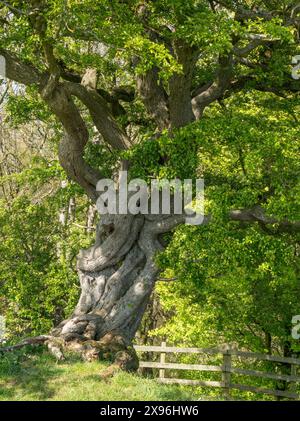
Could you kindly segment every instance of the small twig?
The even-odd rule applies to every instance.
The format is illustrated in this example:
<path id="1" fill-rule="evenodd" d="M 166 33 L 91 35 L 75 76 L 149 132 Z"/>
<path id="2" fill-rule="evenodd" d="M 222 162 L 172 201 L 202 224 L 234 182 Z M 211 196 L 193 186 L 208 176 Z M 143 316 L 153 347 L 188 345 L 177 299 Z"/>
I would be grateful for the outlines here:
<path id="1" fill-rule="evenodd" d="M 11 11 L 16 13 L 20 15 L 24 15 L 25 14 L 22 10 L 15 7 L 9 4 L 8 2 L 0 0 L 0 3 L 9 8 L 10 11 L 11 9 Z"/>
<path id="2" fill-rule="evenodd" d="M 177 277 L 169 278 L 163 278 L 159 277 L 158 279 L 157 277 L 157 281 L 162 282 L 170 282 L 177 281 L 178 279 Z"/>
<path id="3" fill-rule="evenodd" d="M 73 225 L 80 228 L 88 230 L 92 230 L 96 231 L 96 228 L 92 227 L 90 227 L 79 224 L 73 222 L 72 225 Z"/>

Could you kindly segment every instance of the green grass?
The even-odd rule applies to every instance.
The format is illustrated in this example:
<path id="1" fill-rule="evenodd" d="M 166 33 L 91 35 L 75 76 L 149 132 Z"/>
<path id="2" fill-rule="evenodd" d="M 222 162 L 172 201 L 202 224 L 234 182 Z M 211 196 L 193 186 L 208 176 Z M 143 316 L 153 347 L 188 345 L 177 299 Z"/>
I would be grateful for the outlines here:
<path id="1" fill-rule="evenodd" d="M 64 362 L 58 362 L 46 352 L 32 353 L 24 351 L 0 355 L 0 401 L 22 401 L 26 400 L 37 401 L 62 401 L 66 400 L 75 401 L 113 401 L 117 400 L 124 401 L 130 400 L 139 401 L 144 401 L 156 400 L 160 401 L 177 400 L 196 400 L 197 396 L 192 395 L 193 390 L 174 385 L 160 385 L 153 379 L 143 377 L 137 374 L 131 374 L 120 372 L 106 382 L 100 378 L 99 373 L 108 365 L 103 362 L 95 362 L 89 363 L 81 361 L 73 357 Z"/>

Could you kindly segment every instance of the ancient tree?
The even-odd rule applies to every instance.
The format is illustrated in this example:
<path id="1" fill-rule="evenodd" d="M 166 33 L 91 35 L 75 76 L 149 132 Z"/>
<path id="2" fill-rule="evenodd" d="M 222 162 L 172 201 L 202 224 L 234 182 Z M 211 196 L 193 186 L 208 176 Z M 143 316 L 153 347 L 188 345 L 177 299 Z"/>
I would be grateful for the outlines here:
<path id="1" fill-rule="evenodd" d="M 163 135 L 171 139 L 183 128 L 187 129 L 203 119 L 207 108 L 216 103 L 222 104 L 233 95 L 241 91 L 258 90 L 280 96 L 297 96 L 300 83 L 290 75 L 291 56 L 297 45 L 300 21 L 295 2 L 215 1 L 82 1 L 15 1 L 0 2 L 1 33 L 0 54 L 5 58 L 7 78 L 21 85 L 32 87 L 56 117 L 63 130 L 59 147 L 59 160 L 69 178 L 80 185 L 92 201 L 97 201 L 96 185 L 104 176 L 99 167 L 95 167 L 85 159 L 85 149 L 95 130 L 103 143 L 118 157 L 120 167 L 130 169 L 135 163 L 127 157 L 147 128 L 148 143 L 155 144 Z M 100 218 L 93 247 L 80 253 L 77 265 L 81 288 L 81 296 L 73 314 L 54 329 L 50 336 L 38 338 L 36 342 L 48 340 L 50 349 L 59 354 L 63 345 L 84 352 L 89 358 L 111 352 L 116 364 L 124 368 L 136 368 L 137 360 L 130 346 L 140 323 L 159 272 L 154 256 L 165 246 L 161 236 L 175 229 L 185 219 L 177 215 L 105 215 Z M 278 234 L 300 231 L 300 223 L 268 214 L 263 210 L 264 196 L 259 203 L 244 209 L 229 209 L 228 218 L 239 223 L 255 223 L 265 230 L 271 229 Z M 276 56 L 285 56 L 286 63 L 279 81 L 261 79 L 261 71 L 272 74 Z M 167 165 L 170 155 L 159 156 L 161 166 Z M 132 111 L 137 105 L 142 110 L 141 115 Z M 210 223 L 213 219 L 208 214 L 203 222 Z M 193 153 L 187 144 L 186 154 Z"/>

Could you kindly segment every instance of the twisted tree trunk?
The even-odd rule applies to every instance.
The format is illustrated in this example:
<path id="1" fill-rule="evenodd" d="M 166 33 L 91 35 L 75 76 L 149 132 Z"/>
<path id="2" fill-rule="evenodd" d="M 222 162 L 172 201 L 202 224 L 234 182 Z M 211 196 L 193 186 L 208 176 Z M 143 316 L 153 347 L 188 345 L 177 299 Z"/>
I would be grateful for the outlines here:
<path id="1" fill-rule="evenodd" d="M 63 347 L 78 351 L 88 360 L 104 356 L 110 356 L 114 361 L 116 366 L 129 370 L 138 369 L 138 360 L 131 344 L 142 318 L 155 283 L 159 269 L 155 263 L 155 254 L 163 248 L 158 236 L 173 228 L 183 220 L 181 215 L 172 216 L 164 215 L 151 216 L 138 214 L 140 215 L 106 215 L 102 216 L 97 228 L 95 245 L 79 254 L 77 266 L 81 285 L 81 295 L 78 303 L 71 317 L 63 322 L 53 330 L 52 335 L 58 338 L 57 342 L 50 341 L 52 350 Z"/>

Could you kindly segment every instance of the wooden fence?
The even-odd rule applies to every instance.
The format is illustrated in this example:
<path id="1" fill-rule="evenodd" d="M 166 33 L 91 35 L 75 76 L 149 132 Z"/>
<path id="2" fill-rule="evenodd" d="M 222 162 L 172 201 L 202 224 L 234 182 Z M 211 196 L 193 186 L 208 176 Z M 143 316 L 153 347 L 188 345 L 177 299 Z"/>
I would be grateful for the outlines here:
<path id="1" fill-rule="evenodd" d="M 222 388 L 226 398 L 230 398 L 230 390 L 233 389 L 244 391 L 249 391 L 255 393 L 271 395 L 277 397 L 283 397 L 298 400 L 300 395 L 297 393 L 297 383 L 300 383 L 300 377 L 297 372 L 300 365 L 300 359 L 294 358 L 288 358 L 277 356 L 240 351 L 226 347 L 218 349 L 184 348 L 167 346 L 165 342 L 162 342 L 161 346 L 135 346 L 135 350 L 139 352 L 160 353 L 160 362 L 140 361 L 140 368 L 146 368 L 159 369 L 158 381 L 167 384 L 176 384 L 215 387 Z M 257 361 L 266 361 L 283 364 L 289 368 L 290 374 L 280 374 L 273 372 L 251 370 L 238 367 L 234 367 L 234 356 L 245 360 L 253 359 Z M 166 354 L 189 354 L 216 355 L 222 356 L 222 365 L 189 364 L 181 363 L 166 362 Z M 289 390 L 275 390 L 244 384 L 232 383 L 232 374 L 286 382 L 289 386 Z M 203 372 L 220 372 L 220 381 L 196 380 L 166 377 L 166 370 L 189 370 Z"/>

